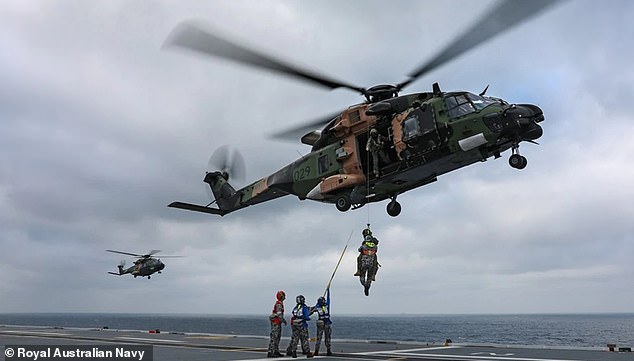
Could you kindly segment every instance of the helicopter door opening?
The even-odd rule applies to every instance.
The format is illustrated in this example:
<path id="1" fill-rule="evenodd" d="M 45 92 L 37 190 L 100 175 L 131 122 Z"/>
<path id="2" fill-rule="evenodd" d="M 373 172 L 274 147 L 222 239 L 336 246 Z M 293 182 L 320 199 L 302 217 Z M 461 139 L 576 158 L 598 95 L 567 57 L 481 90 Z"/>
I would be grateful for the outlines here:
<path id="1" fill-rule="evenodd" d="M 389 122 L 383 122 L 383 124 L 376 124 L 373 128 L 377 129 L 379 135 L 385 137 L 385 145 L 383 149 L 383 157 L 380 158 L 379 164 L 382 174 L 391 172 L 393 167 L 398 159 L 394 145 L 392 130 Z M 374 174 L 372 155 L 366 150 L 369 132 L 365 132 L 356 136 L 356 141 L 358 149 L 359 158 L 364 174 Z"/>

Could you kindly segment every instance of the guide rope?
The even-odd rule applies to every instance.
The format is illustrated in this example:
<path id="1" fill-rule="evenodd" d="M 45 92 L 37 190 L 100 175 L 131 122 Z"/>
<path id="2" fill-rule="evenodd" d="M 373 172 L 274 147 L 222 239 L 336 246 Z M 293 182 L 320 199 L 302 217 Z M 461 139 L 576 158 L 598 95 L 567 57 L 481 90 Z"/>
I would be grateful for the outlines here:
<path id="1" fill-rule="evenodd" d="M 333 271 L 333 272 L 326 286 L 326 288 L 324 292 L 323 297 L 325 297 L 327 292 L 330 287 L 336 273 L 344 255 L 346 251 L 354 231 L 354 229 L 352 229 L 349 236 L 346 244 Z"/>

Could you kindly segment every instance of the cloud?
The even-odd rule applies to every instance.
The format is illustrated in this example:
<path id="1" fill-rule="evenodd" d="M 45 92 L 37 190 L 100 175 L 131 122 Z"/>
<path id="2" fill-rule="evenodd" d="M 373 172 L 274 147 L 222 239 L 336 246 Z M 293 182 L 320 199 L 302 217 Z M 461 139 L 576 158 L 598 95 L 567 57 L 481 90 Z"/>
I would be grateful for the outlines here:
<path id="1" fill-rule="evenodd" d="M 351 231 L 348 250 L 333 282 L 337 313 L 358 313 L 369 307 L 379 313 L 578 312 L 631 311 L 631 292 L 622 286 L 631 279 L 633 174 L 630 157 L 634 151 L 628 137 L 634 132 L 629 104 L 632 97 L 631 49 L 622 46 L 634 35 L 628 17 L 633 5 L 626 1 L 610 2 L 598 14 L 594 3 L 584 0 L 561 3 L 542 15 L 486 43 L 412 84 L 406 91 L 428 91 L 435 80 L 446 90 L 461 89 L 478 92 L 490 83 L 489 93 L 515 103 L 537 103 L 546 115 L 541 145 L 521 144 L 529 166 L 521 171 L 509 167 L 505 158 L 475 164 L 439 177 L 439 181 L 397 196 L 404 209 L 398 218 L 387 217 L 384 201 L 341 214 L 332 205 L 286 197 L 220 217 L 166 208 L 174 200 L 205 204 L 211 201 L 202 181 L 210 154 L 222 144 L 238 147 L 246 160 L 248 181 L 271 174 L 310 150 L 302 144 L 272 142 L 267 136 L 362 101 L 361 96 L 344 90 L 330 91 L 222 60 L 162 48 L 163 41 L 178 22 L 196 18 L 230 37 L 268 53 L 360 86 L 402 81 L 408 73 L 463 30 L 495 2 L 474 3 L 405 1 L 389 8 L 382 2 L 253 2 L 53 3 L 37 1 L 2 4 L 0 14 L 0 191 L 0 312 L 132 312 L 267 313 L 277 289 L 285 289 L 290 297 L 302 292 L 310 301 L 321 295 Z M 122 258 L 104 249 L 141 253 L 154 249 L 186 257 L 165 259 L 166 270 L 149 281 L 108 275 Z M 361 230 L 369 221 L 379 239 L 381 270 L 368 298 L 353 275 Z"/>

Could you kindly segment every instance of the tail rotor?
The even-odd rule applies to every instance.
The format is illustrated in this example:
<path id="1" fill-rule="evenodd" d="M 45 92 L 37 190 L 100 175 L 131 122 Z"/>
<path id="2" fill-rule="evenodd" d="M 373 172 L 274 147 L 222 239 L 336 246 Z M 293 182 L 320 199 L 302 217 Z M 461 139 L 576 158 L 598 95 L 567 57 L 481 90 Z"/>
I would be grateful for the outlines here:
<path id="1" fill-rule="evenodd" d="M 237 149 L 229 147 L 228 145 L 223 145 L 214 151 L 208 162 L 208 166 L 210 170 L 216 170 L 221 172 L 225 180 L 233 179 L 234 180 L 242 180 L 245 178 L 246 170 L 244 160 L 241 154 Z"/>
<path id="2" fill-rule="evenodd" d="M 229 179 L 236 180 L 243 180 L 246 174 L 245 165 L 242 155 L 234 148 L 224 145 L 214 151 L 208 162 L 208 170 L 205 175 L 203 182 L 207 184 L 213 195 L 213 199 L 205 206 L 190 203 L 178 202 L 172 202 L 169 207 L 179 208 L 189 210 L 213 214 L 222 215 L 221 216 L 240 208 L 240 194 L 238 194 L 233 186 L 229 184 Z M 213 203 L 217 204 L 218 208 L 210 207 Z"/>
<path id="3" fill-rule="evenodd" d="M 126 261 L 122 259 L 118 265 L 117 268 L 118 266 L 119 275 L 123 274 L 124 272 L 124 268 L 126 264 Z"/>

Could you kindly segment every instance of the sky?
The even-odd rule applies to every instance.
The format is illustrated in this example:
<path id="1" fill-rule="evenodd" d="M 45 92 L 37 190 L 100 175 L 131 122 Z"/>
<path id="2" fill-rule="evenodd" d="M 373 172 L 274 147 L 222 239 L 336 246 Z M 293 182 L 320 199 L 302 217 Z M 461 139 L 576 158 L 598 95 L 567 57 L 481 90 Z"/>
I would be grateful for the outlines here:
<path id="1" fill-rule="evenodd" d="M 268 175 L 311 150 L 298 142 L 273 140 L 270 135 L 363 101 L 360 95 L 344 89 L 330 91 L 294 79 L 186 51 L 161 47 L 169 34 L 180 22 L 193 19 L 237 42 L 359 86 L 399 82 L 477 20 L 496 1 L 254 1 L 15 1 L 0 2 L 0 312 L 86 312 L 268 314 L 279 289 L 286 291 L 290 303 L 300 293 L 312 304 L 322 293 L 346 242 L 351 243 L 332 284 L 332 314 L 450 314 L 592 312 L 634 312 L 632 280 L 634 273 L 634 168 L 633 69 L 634 3 L 626 0 L 564 2 L 478 47 L 409 85 L 407 92 L 429 91 L 436 80 L 443 90 L 466 90 L 477 93 L 489 84 L 488 94 L 515 103 L 537 104 L 545 111 L 544 134 L 537 145 L 523 143 L 520 149 L 529 165 L 521 172 L 508 166 L 508 151 L 499 159 L 475 164 L 439 177 L 437 182 L 399 195 L 403 213 L 394 219 L 385 213 L 386 201 L 341 214 L 333 205 L 285 197 L 221 217 L 165 207 L 174 200 L 203 204 L 212 200 L 202 180 L 214 149 L 227 144 L 240 150 L 247 166 L 247 179 L 233 185 L 239 186 Z M 153 249 L 183 258 L 164 259 L 167 268 L 150 280 L 108 275 L 123 258 L 131 265 L 133 258 L 106 252 L 106 248 L 141 254 Z M 362 230 L 368 221 L 380 242 L 379 259 L 382 266 L 367 298 L 354 274 Z"/>

